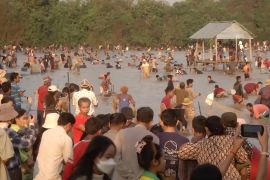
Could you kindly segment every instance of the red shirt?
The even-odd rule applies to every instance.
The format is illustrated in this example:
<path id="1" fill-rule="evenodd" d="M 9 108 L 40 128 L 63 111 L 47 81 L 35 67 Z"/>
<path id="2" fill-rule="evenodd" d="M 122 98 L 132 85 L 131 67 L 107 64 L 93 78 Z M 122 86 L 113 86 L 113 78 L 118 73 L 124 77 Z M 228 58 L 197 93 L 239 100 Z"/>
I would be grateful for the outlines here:
<path id="1" fill-rule="evenodd" d="M 250 94 L 251 93 L 257 89 L 259 87 L 257 83 L 248 83 L 244 86 L 244 91 L 245 89 L 246 93 Z"/>
<path id="2" fill-rule="evenodd" d="M 41 111 L 44 111 L 44 103 L 45 97 L 48 91 L 48 86 L 42 85 L 44 86 L 39 87 L 38 92 L 37 90 L 38 96 L 38 104 L 37 109 Z"/>
<path id="3" fill-rule="evenodd" d="M 214 90 L 214 94 L 215 96 L 223 92 L 224 92 L 226 91 L 222 88 L 215 88 Z"/>
<path id="4" fill-rule="evenodd" d="M 79 128 L 79 125 L 84 125 L 86 121 L 90 118 L 90 116 L 86 116 L 79 113 L 76 117 L 75 119 L 75 123 L 72 128 L 73 138 L 74 145 L 75 144 L 77 144 L 80 140 L 83 134 L 83 130 L 82 132 Z"/>
<path id="5" fill-rule="evenodd" d="M 166 107 L 167 109 L 171 108 L 171 98 L 170 98 L 167 96 L 166 96 L 162 99 L 161 103 L 163 103 Z"/>
<path id="6" fill-rule="evenodd" d="M 68 160 L 68 161 L 65 166 L 63 174 L 63 180 L 68 180 L 73 170 L 77 165 L 80 159 L 81 159 L 89 145 L 90 141 L 91 140 L 83 140 L 76 144 L 75 145 L 73 149 L 73 160 Z"/>

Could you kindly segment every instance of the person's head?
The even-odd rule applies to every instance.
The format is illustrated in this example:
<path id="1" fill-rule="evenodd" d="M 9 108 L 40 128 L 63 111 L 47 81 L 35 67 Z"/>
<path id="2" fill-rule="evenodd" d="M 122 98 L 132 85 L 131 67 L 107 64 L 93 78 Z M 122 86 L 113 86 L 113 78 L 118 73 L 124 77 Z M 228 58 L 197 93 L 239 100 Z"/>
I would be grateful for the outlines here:
<path id="1" fill-rule="evenodd" d="M 64 87 L 62 90 L 62 96 L 66 96 L 64 97 L 68 96 L 69 92 L 69 88 L 68 87 Z"/>
<path id="2" fill-rule="evenodd" d="M 160 116 L 160 124 L 165 131 L 167 127 L 176 127 L 177 123 L 178 119 L 177 121 L 175 110 L 173 109 L 167 109 L 163 111 Z"/>
<path id="3" fill-rule="evenodd" d="M 78 101 L 78 103 L 79 109 L 81 114 L 86 115 L 88 114 L 90 110 L 90 106 L 91 102 L 89 98 L 83 97 L 84 98 L 80 98 Z"/>
<path id="4" fill-rule="evenodd" d="M 145 128 L 150 129 L 153 121 L 154 114 L 153 110 L 149 107 L 142 107 L 138 109 L 137 112 L 137 121 L 138 123 L 142 123 L 147 127 Z"/>
<path id="5" fill-rule="evenodd" d="M 113 142 L 108 138 L 104 136 L 95 136 L 91 141 L 91 145 L 88 146 L 83 156 L 78 163 L 77 168 L 73 170 L 70 179 L 73 180 L 83 176 L 89 177 L 93 177 L 93 174 L 105 174 L 106 177 L 108 177 L 108 174 L 111 174 L 116 164 L 114 160 L 114 159 L 116 152 L 116 148 Z"/>
<path id="6" fill-rule="evenodd" d="M 180 83 L 179 87 L 180 85 L 180 89 L 185 89 L 185 83 L 184 82 L 180 82 Z"/>
<path id="7" fill-rule="evenodd" d="M 56 95 L 58 91 L 56 90 L 58 89 L 54 89 L 56 88 L 52 85 L 53 86 L 49 86 L 48 91 L 48 92 L 45 97 L 45 103 L 46 107 L 52 106 L 56 106 L 57 102 L 57 100 Z"/>
<path id="8" fill-rule="evenodd" d="M 253 104 L 251 103 L 247 103 L 246 106 L 247 110 L 251 112 L 253 112 Z"/>
<path id="9" fill-rule="evenodd" d="M 219 89 L 219 85 L 215 85 L 216 90 L 218 87 Z"/>
<path id="10" fill-rule="evenodd" d="M 204 116 L 200 115 L 195 117 L 194 117 L 192 121 L 192 126 L 194 134 L 194 136 L 199 137 L 205 137 L 206 133 L 205 125 L 206 119 Z"/>
<path id="11" fill-rule="evenodd" d="M 111 115 L 110 118 L 110 128 L 113 129 L 118 130 L 118 131 L 124 127 L 127 121 L 126 117 L 121 113 L 115 113 Z"/>
<path id="12" fill-rule="evenodd" d="M 51 80 L 50 76 L 45 76 L 44 78 L 43 76 L 43 81 L 44 85 L 49 87 L 51 84 L 52 78 Z"/>
<path id="13" fill-rule="evenodd" d="M 174 95 L 174 88 L 169 86 L 165 89 L 165 92 L 166 96 L 170 97 L 171 99 Z"/>
<path id="14" fill-rule="evenodd" d="M 12 104 L 13 103 L 8 102 L 8 103 L 1 104 L 0 109 L 0 123 L 2 123 L 6 124 L 6 129 L 10 123 L 11 124 L 13 119 L 16 118 L 18 114 L 17 111 L 16 112 Z"/>
<path id="15" fill-rule="evenodd" d="M 29 118 L 27 114 L 26 115 L 26 110 L 22 109 L 21 109 L 17 110 L 17 112 L 18 114 L 15 119 L 16 125 L 17 125 L 21 128 L 28 127 L 29 122 Z"/>
<path id="16" fill-rule="evenodd" d="M 172 81 L 173 77 L 173 75 L 168 75 L 167 77 L 169 81 Z"/>
<path id="17" fill-rule="evenodd" d="M 70 131 L 72 127 L 75 122 L 75 118 L 74 117 L 71 113 L 64 112 L 60 114 L 58 121 L 58 125 L 63 127 L 66 131 L 67 132 L 69 132 Z"/>
<path id="18" fill-rule="evenodd" d="M 192 87 L 193 85 L 193 79 L 187 79 L 186 81 L 187 87 Z"/>
<path id="19" fill-rule="evenodd" d="M 8 96 L 6 96 L 1 99 L 1 104 L 10 103 L 13 105 L 11 106 L 15 106 L 15 105 L 13 101 L 12 97 Z"/>
<path id="20" fill-rule="evenodd" d="M 122 86 L 120 89 L 121 93 L 126 94 L 127 94 L 128 90 L 128 87 L 126 86 Z"/>
<path id="21" fill-rule="evenodd" d="M 236 76 L 236 80 L 237 82 L 241 82 L 241 76 Z"/>
<path id="22" fill-rule="evenodd" d="M 85 79 L 81 81 L 80 85 L 81 89 L 91 90 L 92 86 L 88 80 Z"/>
<path id="23" fill-rule="evenodd" d="M 209 74 L 207 78 L 208 80 L 209 82 L 212 78 Z"/>
<path id="24" fill-rule="evenodd" d="M 88 119 L 85 123 L 85 133 L 86 135 L 90 135 L 94 136 L 95 135 L 99 135 L 101 134 L 102 124 L 102 123 L 99 118 L 95 117 L 92 117 Z"/>
<path id="25" fill-rule="evenodd" d="M 121 110 L 121 112 L 125 117 L 127 120 L 133 120 L 133 119 L 135 116 L 133 111 L 131 107 L 123 107 Z"/>
<path id="26" fill-rule="evenodd" d="M 221 118 L 217 116 L 210 116 L 206 119 L 205 126 L 206 132 L 209 138 L 209 136 L 219 135 L 223 135 L 224 133 L 224 128 L 221 122 Z"/>
<path id="27" fill-rule="evenodd" d="M 219 169 L 219 168 L 214 165 L 210 164 L 203 164 L 196 167 L 191 174 L 190 180 L 222 180 L 222 175 Z"/>
<path id="28" fill-rule="evenodd" d="M 237 115 L 235 113 L 231 112 L 226 112 L 221 115 L 221 120 L 222 124 L 224 127 L 225 128 L 229 127 L 236 128 L 238 124 L 237 119 Z"/>
<path id="29" fill-rule="evenodd" d="M 14 72 L 10 74 L 10 81 L 15 83 L 19 83 L 21 78 L 20 74 L 16 72 Z"/>
<path id="30" fill-rule="evenodd" d="M 101 123 L 102 128 L 101 130 L 101 134 L 103 134 L 107 132 L 110 128 L 109 129 L 110 118 L 111 114 L 99 114 L 95 117 L 98 118 L 100 123 Z"/>
<path id="31" fill-rule="evenodd" d="M 146 136 L 140 141 L 136 143 L 136 151 L 137 155 L 138 163 L 140 167 L 147 171 L 153 171 L 157 173 L 159 172 L 163 172 L 165 169 L 165 164 L 166 164 L 162 150 L 162 149 L 159 145 L 154 143 L 153 141 L 153 137 L 149 135 L 147 136 Z"/>
<path id="32" fill-rule="evenodd" d="M 7 82 L 2 83 L 1 87 L 4 94 L 5 93 L 9 93 L 11 90 L 11 83 L 7 81 Z"/>

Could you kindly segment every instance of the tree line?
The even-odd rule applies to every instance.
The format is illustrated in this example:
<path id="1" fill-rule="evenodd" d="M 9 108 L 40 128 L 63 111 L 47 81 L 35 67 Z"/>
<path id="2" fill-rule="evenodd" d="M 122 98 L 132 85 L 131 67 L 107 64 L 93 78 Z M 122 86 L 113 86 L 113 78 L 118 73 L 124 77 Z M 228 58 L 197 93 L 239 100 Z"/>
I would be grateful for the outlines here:
<path id="1" fill-rule="evenodd" d="M 119 44 L 131 46 L 140 46 L 144 47 L 165 45 L 182 46 L 186 45 L 190 41 L 188 37 L 210 21 L 227 21 L 236 20 L 256 35 L 256 39 L 261 40 L 269 39 L 270 35 L 270 0 L 187 0 L 170 5 L 164 1 L 146 0 L 107 0 L 68 0 L 64 1 L 54 0 L 0 0 L 0 44 L 15 43 L 19 43 L 30 46 L 45 46 L 51 44 L 59 44 L 71 46 L 86 43 L 93 46 L 111 44 Z"/>

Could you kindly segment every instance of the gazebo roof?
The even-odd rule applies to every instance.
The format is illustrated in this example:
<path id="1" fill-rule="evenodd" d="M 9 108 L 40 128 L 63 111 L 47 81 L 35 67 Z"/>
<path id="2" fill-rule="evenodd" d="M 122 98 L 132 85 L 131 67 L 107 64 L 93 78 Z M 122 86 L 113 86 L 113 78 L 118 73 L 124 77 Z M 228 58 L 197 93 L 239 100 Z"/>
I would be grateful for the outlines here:
<path id="1" fill-rule="evenodd" d="M 211 39 L 215 38 L 220 39 L 253 39 L 253 34 L 250 32 L 243 26 L 237 22 L 235 21 L 226 21 L 224 22 L 213 22 L 209 23 L 202 28 L 190 37 L 190 39 Z"/>

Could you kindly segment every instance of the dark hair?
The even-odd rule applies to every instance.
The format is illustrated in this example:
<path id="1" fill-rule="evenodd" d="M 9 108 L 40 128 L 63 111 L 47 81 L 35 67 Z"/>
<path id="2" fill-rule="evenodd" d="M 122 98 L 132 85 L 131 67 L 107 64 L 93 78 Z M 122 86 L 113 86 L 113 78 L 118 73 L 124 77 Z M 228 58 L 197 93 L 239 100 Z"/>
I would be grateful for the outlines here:
<path id="1" fill-rule="evenodd" d="M 109 146 L 113 145 L 115 147 L 114 143 L 108 138 L 104 136 L 95 136 L 91 141 L 91 143 L 87 148 L 84 154 L 80 160 L 79 161 L 76 169 L 74 169 L 69 179 L 70 180 L 75 180 L 80 177 L 85 176 L 86 176 L 87 180 L 92 180 L 93 176 L 93 169 L 95 165 L 95 159 L 100 156 L 101 156 L 105 153 Z M 108 175 L 105 174 L 104 180 L 109 180 L 109 179 Z"/>
<path id="2" fill-rule="evenodd" d="M 172 79 L 173 77 L 173 75 L 167 75 L 167 78 Z"/>
<path id="3" fill-rule="evenodd" d="M 253 107 L 253 104 L 251 103 L 247 103 L 246 106 L 249 107 Z"/>
<path id="4" fill-rule="evenodd" d="M 90 99 L 86 97 L 83 97 L 79 99 L 78 102 L 78 106 L 80 107 L 82 103 L 88 103 L 90 107 L 91 103 Z"/>
<path id="5" fill-rule="evenodd" d="M 144 122 L 144 123 L 148 123 L 152 121 L 153 121 L 154 114 L 153 110 L 149 107 L 142 107 L 138 109 L 137 112 L 137 121 Z"/>
<path id="6" fill-rule="evenodd" d="M 19 75 L 19 73 L 13 72 L 10 74 L 10 81 L 13 82 Z"/>
<path id="7" fill-rule="evenodd" d="M 162 156 L 162 151 L 161 147 L 153 142 L 153 137 L 150 135 L 148 135 L 144 137 L 139 143 L 146 143 L 146 146 L 145 144 L 139 153 L 137 153 L 138 164 L 141 165 L 139 166 L 145 170 L 149 170 L 151 166 L 151 162 L 155 159 L 155 160 L 159 160 Z"/>
<path id="8" fill-rule="evenodd" d="M 17 118 L 19 118 L 23 116 L 26 112 L 26 110 L 24 109 L 18 109 L 16 110 L 18 114 L 16 117 Z"/>
<path id="9" fill-rule="evenodd" d="M 171 86 L 167 86 L 165 90 L 165 94 L 169 93 L 169 92 L 174 90 L 175 89 Z"/>
<path id="10" fill-rule="evenodd" d="M 191 174 L 190 180 L 222 180 L 222 175 L 219 169 L 214 165 L 207 163 L 208 164 L 203 164 L 196 167 Z"/>
<path id="11" fill-rule="evenodd" d="M 176 114 L 174 109 L 167 109 L 165 110 L 161 113 L 160 117 L 165 126 L 175 127 L 177 123 L 177 121 Z"/>
<path id="12" fill-rule="evenodd" d="M 4 84 L 3 82 L 1 86 L 3 93 L 7 93 L 10 89 L 11 91 L 11 83 L 9 82 L 4 82 Z"/>
<path id="13" fill-rule="evenodd" d="M 102 126 L 101 132 L 102 134 L 106 133 L 109 129 L 109 125 L 110 119 L 111 114 L 100 114 L 95 117 L 98 118 Z"/>
<path id="14" fill-rule="evenodd" d="M 219 85 L 215 85 L 215 88 L 219 88 Z"/>
<path id="15" fill-rule="evenodd" d="M 88 119 L 85 123 L 85 131 L 86 135 L 88 134 L 93 135 L 97 133 L 102 127 L 103 124 L 102 123 L 99 118 L 95 117 L 92 117 Z"/>
<path id="16" fill-rule="evenodd" d="M 187 85 L 192 84 L 193 83 L 193 79 L 187 79 L 186 81 Z"/>
<path id="17" fill-rule="evenodd" d="M 62 112 L 60 115 L 59 119 L 58 120 L 58 125 L 63 126 L 69 124 L 67 123 L 71 123 L 73 125 L 75 123 L 75 119 L 73 115 L 70 113 L 66 112 Z"/>
<path id="18" fill-rule="evenodd" d="M 66 93 L 69 94 L 69 88 L 68 87 L 64 87 L 62 90 L 62 93 Z"/>
<path id="19" fill-rule="evenodd" d="M 211 116 L 207 118 L 205 123 L 205 127 L 207 127 L 211 133 L 211 137 L 213 135 L 223 135 L 224 133 L 224 128 L 221 122 L 221 118 L 217 116 Z"/>
<path id="20" fill-rule="evenodd" d="M 68 87 L 69 89 L 70 94 L 71 93 L 76 92 L 80 90 L 80 88 L 77 84 L 71 83 L 70 83 Z"/>
<path id="21" fill-rule="evenodd" d="M 236 76 L 236 80 L 242 79 L 241 78 L 241 76 Z"/>
<path id="22" fill-rule="evenodd" d="M 111 115 L 110 118 L 110 124 L 117 125 L 121 124 L 125 124 L 127 121 L 126 116 L 125 118 L 124 114 L 120 113 L 115 113 Z"/>
<path id="23" fill-rule="evenodd" d="M 53 92 L 48 92 L 45 97 L 45 106 L 48 107 L 55 107 L 57 103 L 55 95 L 56 95 L 57 91 Z"/>
<path id="24" fill-rule="evenodd" d="M 206 121 L 206 117 L 205 117 L 201 115 L 194 117 L 192 121 L 192 128 L 193 128 L 195 132 L 206 134 L 205 125 Z"/>
<path id="25" fill-rule="evenodd" d="M 209 74 L 208 77 L 209 78 L 211 79 L 212 78 Z"/>

